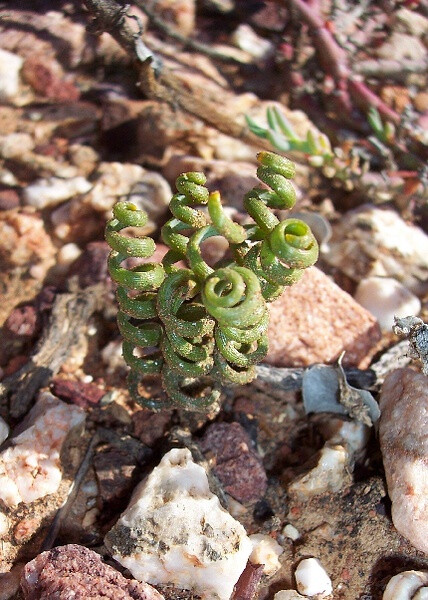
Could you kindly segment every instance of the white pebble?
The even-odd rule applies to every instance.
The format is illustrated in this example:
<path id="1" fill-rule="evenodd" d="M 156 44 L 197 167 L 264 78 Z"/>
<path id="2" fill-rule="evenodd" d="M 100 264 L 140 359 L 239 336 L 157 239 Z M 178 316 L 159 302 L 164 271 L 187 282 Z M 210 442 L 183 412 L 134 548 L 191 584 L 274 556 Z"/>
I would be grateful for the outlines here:
<path id="1" fill-rule="evenodd" d="M 75 261 L 80 255 L 82 251 L 77 244 L 73 243 L 67 243 L 60 249 L 57 256 L 57 260 L 60 265 L 68 265 Z"/>
<path id="2" fill-rule="evenodd" d="M 401 317 L 411 314 L 417 315 L 421 309 L 421 303 L 419 299 L 398 281 L 392 278 L 382 277 L 370 277 L 360 282 L 355 295 L 355 300 L 374 315 L 378 321 L 380 326 L 383 331 L 390 331 L 394 323 L 394 316 Z"/>
<path id="3" fill-rule="evenodd" d="M 239 48 L 247 52 L 256 59 L 261 59 L 272 52 L 273 46 L 268 40 L 257 35 L 253 29 L 248 24 L 240 24 L 232 35 L 233 43 Z"/>
<path id="4" fill-rule="evenodd" d="M 332 592 L 332 584 L 328 575 L 317 558 L 308 558 L 302 560 L 299 564 L 295 572 L 295 577 L 298 591 L 306 596 L 315 596 L 324 597 L 330 595 Z"/>
<path id="5" fill-rule="evenodd" d="M 56 492 L 61 482 L 62 476 L 60 455 L 63 443 L 71 429 L 83 423 L 85 419 L 85 413 L 81 408 L 69 405 L 59 400 L 49 393 L 43 393 L 28 415 L 28 427 L 12 440 L 12 445 L 0 453 L 0 499 L 9 507 L 13 507 L 22 502 L 30 503 L 49 494 Z"/>
<path id="6" fill-rule="evenodd" d="M 317 465 L 308 472 L 298 477 L 289 484 L 288 493 L 302 500 L 306 500 L 314 496 L 327 492 L 338 492 L 350 482 L 349 468 L 350 460 L 349 452 L 342 445 L 328 446 L 327 445 L 322 448 Z"/>
<path id="7" fill-rule="evenodd" d="M 6 440 L 9 434 L 9 427 L 5 420 L 0 416 L 0 445 Z"/>
<path id="8" fill-rule="evenodd" d="M 164 456 L 160 463 L 135 491 L 130 504 L 111 531 L 106 535 L 105 542 L 114 559 L 131 571 L 136 579 L 153 584 L 169 583 L 179 588 L 192 590 L 206 600 L 229 600 L 235 584 L 245 567 L 253 547 L 242 525 L 222 508 L 217 497 L 210 491 L 206 471 L 193 461 L 190 451 L 186 449 L 173 449 Z"/>
<path id="9" fill-rule="evenodd" d="M 2 512 L 0 512 L 0 538 L 6 535 L 9 529 L 10 524 L 8 519 L 6 515 Z"/>
<path id="10" fill-rule="evenodd" d="M 92 184 L 83 177 L 79 176 L 68 179 L 62 179 L 55 177 L 51 177 L 47 179 L 40 179 L 27 187 L 24 191 L 23 196 L 25 204 L 33 206 L 38 209 L 43 209 L 47 207 L 56 205 L 77 195 L 84 194 L 91 189 Z"/>
<path id="11" fill-rule="evenodd" d="M 383 596 L 383 600 L 413 600 L 416 598 L 415 593 L 428 584 L 428 572 L 424 571 L 405 571 L 394 576 L 390 579 L 385 589 Z M 419 598 L 423 598 L 423 594 L 419 594 Z M 424 590 L 428 590 L 426 586 Z"/>
<path id="12" fill-rule="evenodd" d="M 250 562 L 254 564 L 263 564 L 263 571 L 265 575 L 271 575 L 278 571 L 281 566 L 279 560 L 279 556 L 283 553 L 283 549 L 273 538 L 268 535 L 262 534 L 254 534 L 249 536 L 250 539 L 253 546 L 253 549 L 249 558 Z"/>
<path id="13" fill-rule="evenodd" d="M 295 541 L 300 538 L 300 534 L 296 527 L 295 528 L 292 524 L 289 524 L 285 525 L 282 531 L 282 535 L 292 540 L 293 541 Z"/>
<path id="14" fill-rule="evenodd" d="M 297 591 L 293 590 L 282 590 L 278 592 L 274 595 L 274 600 L 305 600 L 305 597 L 299 594 Z"/>
<path id="15" fill-rule="evenodd" d="M 9 101 L 14 99 L 18 95 L 19 89 L 19 73 L 23 63 L 23 59 L 17 55 L 4 50 L 0 48 L 0 101 Z"/>
<path id="16" fill-rule="evenodd" d="M 8 159 L 23 155 L 24 154 L 33 150 L 35 145 L 32 136 L 27 133 L 21 133 L 17 132 L 4 136 L 0 136 L 0 154 L 3 158 Z"/>

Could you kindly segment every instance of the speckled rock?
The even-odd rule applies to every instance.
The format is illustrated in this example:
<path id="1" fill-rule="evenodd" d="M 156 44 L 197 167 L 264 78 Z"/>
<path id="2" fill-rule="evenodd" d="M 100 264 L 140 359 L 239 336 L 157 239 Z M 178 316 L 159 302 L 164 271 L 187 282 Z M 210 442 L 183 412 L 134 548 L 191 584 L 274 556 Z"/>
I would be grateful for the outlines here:
<path id="1" fill-rule="evenodd" d="M 115 600 L 163 600 L 163 596 L 148 584 L 127 579 L 120 573 L 110 566 L 105 564 L 97 553 L 82 546 L 74 544 L 69 544 L 40 554 L 33 560 L 26 565 L 21 581 L 21 587 L 25 600 L 45 600 L 49 598 L 59 600 L 68 600 L 72 598 L 76 600 L 100 600 L 104 598 L 115 598 Z"/>
<path id="2" fill-rule="evenodd" d="M 202 467 L 193 462 L 190 451 L 186 449 L 173 449 L 165 455 L 160 463 L 135 491 L 130 504 L 111 531 L 106 535 L 105 542 L 114 559 L 130 570 L 137 579 L 155 584 L 170 583 L 179 588 L 192 590 L 205 600 L 229 600 L 234 586 L 245 567 L 252 547 L 243 527 L 222 508 L 217 497 L 210 491 L 206 473 Z"/>
<path id="3" fill-rule="evenodd" d="M 251 446 L 251 442 L 248 435 L 241 425 L 237 423 L 213 423 L 208 428 L 200 443 L 201 449 L 211 459 L 213 470 L 222 483 L 225 491 L 240 502 L 254 502 L 261 499 L 266 491 L 267 483 L 267 477 L 261 461 Z"/>
<path id="4" fill-rule="evenodd" d="M 389 495 L 392 502 L 392 518 L 396 529 L 417 548 L 428 554 L 428 377 L 409 369 L 397 369 L 388 375 L 383 385 L 380 400 L 381 417 L 379 431 L 381 447 Z"/>
<path id="5" fill-rule="evenodd" d="M 323 256 L 329 264 L 338 268 L 350 278 L 358 282 L 369 276 L 394 277 L 410 290 L 416 293 L 425 286 L 428 279 L 428 237 L 420 228 L 406 223 L 395 211 L 366 204 L 345 214 L 337 225 L 333 226 L 333 236 L 329 243 L 330 251 Z"/>
<path id="6" fill-rule="evenodd" d="M 38 266 L 44 274 L 50 266 L 54 263 L 54 257 L 57 251 L 45 229 L 44 221 L 36 214 L 29 211 L 6 211 L 0 215 L 0 262 L 4 268 L 29 266 L 27 267 Z"/>
<path id="7" fill-rule="evenodd" d="M 265 361 L 270 364 L 280 367 L 294 366 L 304 367 L 317 363 L 330 363 L 336 360 L 342 352 L 346 351 L 343 361 L 343 365 L 367 366 L 367 356 L 380 337 L 380 330 L 375 318 L 348 294 L 342 290 L 327 276 L 314 266 L 306 270 L 301 280 L 296 284 L 285 290 L 281 297 L 269 305 L 270 317 L 269 332 L 269 351 Z"/>

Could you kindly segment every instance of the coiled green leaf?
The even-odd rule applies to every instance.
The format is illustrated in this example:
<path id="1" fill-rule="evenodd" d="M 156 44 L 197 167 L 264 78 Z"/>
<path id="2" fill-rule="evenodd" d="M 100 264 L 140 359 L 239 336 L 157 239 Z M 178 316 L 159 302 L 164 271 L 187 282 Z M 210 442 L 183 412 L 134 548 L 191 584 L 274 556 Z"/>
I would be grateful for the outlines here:
<path id="1" fill-rule="evenodd" d="M 204 412 L 217 409 L 220 395 L 220 383 L 247 383 L 255 377 L 255 366 L 267 353 L 268 303 L 278 296 L 285 286 L 298 281 L 305 269 L 316 261 L 319 249 L 310 229 L 304 222 L 291 218 L 280 222 L 273 210 L 291 208 L 295 202 L 295 192 L 290 180 L 294 173 L 294 166 L 288 159 L 268 152 L 258 154 L 258 177 L 268 188 L 254 188 L 244 197 L 244 207 L 255 223 L 242 226 L 232 221 L 223 208 L 219 192 L 209 193 L 205 186 L 206 178 L 202 173 L 192 172 L 181 175 L 176 182 L 178 192 L 171 199 L 170 207 L 173 217 L 161 229 L 162 239 L 169 249 L 161 264 L 149 263 L 126 269 L 122 264 L 126 258 L 149 258 L 156 248 L 153 240 L 144 236 L 129 237 L 121 230 L 130 227 L 143 227 L 148 219 L 144 211 L 138 211 L 133 204 L 122 202 L 115 206 L 113 219 L 107 224 L 106 238 L 112 249 L 109 259 L 111 277 L 118 283 L 117 297 L 119 302 L 118 325 L 124 339 L 123 350 L 125 359 L 131 370 L 127 383 L 132 395 L 142 404 L 156 410 L 169 406 Z M 228 241 L 235 260 L 221 261 L 222 266 L 210 265 L 205 261 L 201 247 L 208 238 L 221 235 Z M 159 372 L 169 400 L 164 402 L 141 397 L 138 388 L 142 375 Z M 188 268 L 176 267 L 177 261 L 187 261 Z M 200 208 L 207 205 L 207 214 Z"/>

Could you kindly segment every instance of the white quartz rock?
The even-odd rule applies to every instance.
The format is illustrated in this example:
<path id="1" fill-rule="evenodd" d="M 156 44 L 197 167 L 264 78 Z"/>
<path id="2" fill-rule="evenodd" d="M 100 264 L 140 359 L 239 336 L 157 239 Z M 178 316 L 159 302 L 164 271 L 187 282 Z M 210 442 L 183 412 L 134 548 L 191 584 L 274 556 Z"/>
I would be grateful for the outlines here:
<path id="1" fill-rule="evenodd" d="M 179 588 L 193 590 L 205 600 L 211 599 L 229 600 L 235 584 L 245 567 L 253 546 L 242 525 L 222 508 L 217 497 L 210 490 L 205 469 L 193 461 L 190 451 L 186 449 L 173 449 L 164 456 L 160 463 L 144 481 L 136 488 L 130 504 L 111 531 L 107 534 L 105 542 L 115 560 L 131 571 L 136 579 L 153 584 L 171 583 Z"/>
<path id="2" fill-rule="evenodd" d="M 265 575 L 271 575 L 278 571 L 281 566 L 279 561 L 279 557 L 283 552 L 283 548 L 273 538 L 268 535 L 262 534 L 255 534 L 248 536 L 253 546 L 253 548 L 249 559 L 252 564 L 260 564 L 264 566 L 263 571 Z"/>
<path id="3" fill-rule="evenodd" d="M 0 154 L 3 158 L 8 159 L 23 155 L 24 154 L 33 150 L 35 146 L 35 142 L 30 134 L 26 133 L 15 132 L 5 136 L 0 136 Z"/>
<path id="4" fill-rule="evenodd" d="M 370 277 L 361 281 L 356 291 L 355 300 L 374 315 L 378 321 L 380 326 L 383 331 L 390 331 L 394 324 L 394 316 L 403 317 L 407 315 L 418 315 L 421 309 L 421 301 L 405 287 L 395 279 L 386 277 Z"/>
<path id="5" fill-rule="evenodd" d="M 428 571 L 413 571 L 405 571 L 396 575 L 391 578 L 386 587 L 383 596 L 383 600 L 423 600 L 425 592 L 428 592 Z"/>
<path id="6" fill-rule="evenodd" d="M 9 434 L 9 427 L 2 417 L 0 417 L 0 445 L 6 440 Z"/>
<path id="7" fill-rule="evenodd" d="M 343 445 L 327 446 L 322 447 L 317 465 L 307 473 L 303 474 L 291 482 L 288 488 L 289 494 L 302 500 L 327 492 L 337 492 L 350 483 L 350 475 L 348 467 L 350 462 L 350 456 L 348 451 Z"/>
<path id="8" fill-rule="evenodd" d="M 328 575 L 317 558 L 308 558 L 302 560 L 299 564 L 295 572 L 295 577 L 298 591 L 306 596 L 317 596 L 321 598 L 330 595 L 332 592 L 332 584 Z"/>
<path id="9" fill-rule="evenodd" d="M 9 101 L 14 99 L 17 95 L 19 91 L 19 73 L 23 63 L 23 59 L 17 55 L 2 49 L 0 49 L 0 101 Z"/>
<path id="10" fill-rule="evenodd" d="M 82 424 L 85 419 L 85 413 L 81 408 L 67 404 L 59 400 L 49 393 L 43 393 L 27 417 L 27 426 L 24 431 L 12 439 L 12 444 L 0 454 L 0 500 L 9 507 L 15 506 L 22 502 L 30 503 L 49 494 L 56 492 L 61 482 L 62 476 L 60 457 L 61 450 L 64 442 L 71 429 Z"/>
<path id="11" fill-rule="evenodd" d="M 30 205 L 38 209 L 43 209 L 49 206 L 54 206 L 71 198 L 77 195 L 84 194 L 90 190 L 92 185 L 88 180 L 83 177 L 79 176 L 68 179 L 62 179 L 55 177 L 51 177 L 47 179 L 41 179 L 28 186 L 24 191 L 23 195 L 25 204 Z"/>

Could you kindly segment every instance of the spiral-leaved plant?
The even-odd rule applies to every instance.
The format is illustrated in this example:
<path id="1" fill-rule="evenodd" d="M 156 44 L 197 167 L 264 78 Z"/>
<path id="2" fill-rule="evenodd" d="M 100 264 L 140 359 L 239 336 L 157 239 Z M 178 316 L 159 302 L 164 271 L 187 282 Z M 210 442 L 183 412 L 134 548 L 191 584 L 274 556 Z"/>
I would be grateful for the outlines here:
<path id="1" fill-rule="evenodd" d="M 112 249 L 109 258 L 109 269 L 112 279 L 118 284 L 117 293 L 119 308 L 117 320 L 123 339 L 123 355 L 130 368 L 128 382 L 131 395 L 141 404 L 156 410 L 171 406 L 197 411 L 210 411 L 218 406 L 221 384 L 250 382 L 255 376 L 255 366 L 267 353 L 268 303 L 278 297 L 285 287 L 299 281 L 304 269 L 314 264 L 318 256 L 317 243 L 308 225 L 297 219 L 278 220 L 271 209 L 290 209 L 295 203 L 295 192 L 290 180 L 294 174 L 294 164 L 287 159 L 271 152 L 260 152 L 257 176 L 268 187 L 251 189 L 244 198 L 244 207 L 255 222 L 242 226 L 232 221 L 224 211 L 218 192 L 209 193 L 203 173 L 189 171 L 176 179 L 177 192 L 170 201 L 170 209 L 173 216 L 162 228 L 162 240 L 170 248 L 161 263 L 150 262 L 128 268 L 121 263 L 129 258 L 150 258 L 156 249 L 155 242 L 148 236 L 126 235 L 126 227 L 143 227 L 147 221 L 147 214 L 129 202 L 119 202 L 113 209 L 113 217 L 106 226 L 106 240 Z M 210 237 L 221 235 L 228 241 L 232 258 L 212 267 L 205 262 L 201 253 L 201 244 Z M 138 390 L 142 376 L 159 372 L 169 400 L 161 402 L 142 397 Z M 178 261 L 186 261 L 188 268 L 177 267 Z M 208 215 L 199 209 L 207 205 Z"/>

